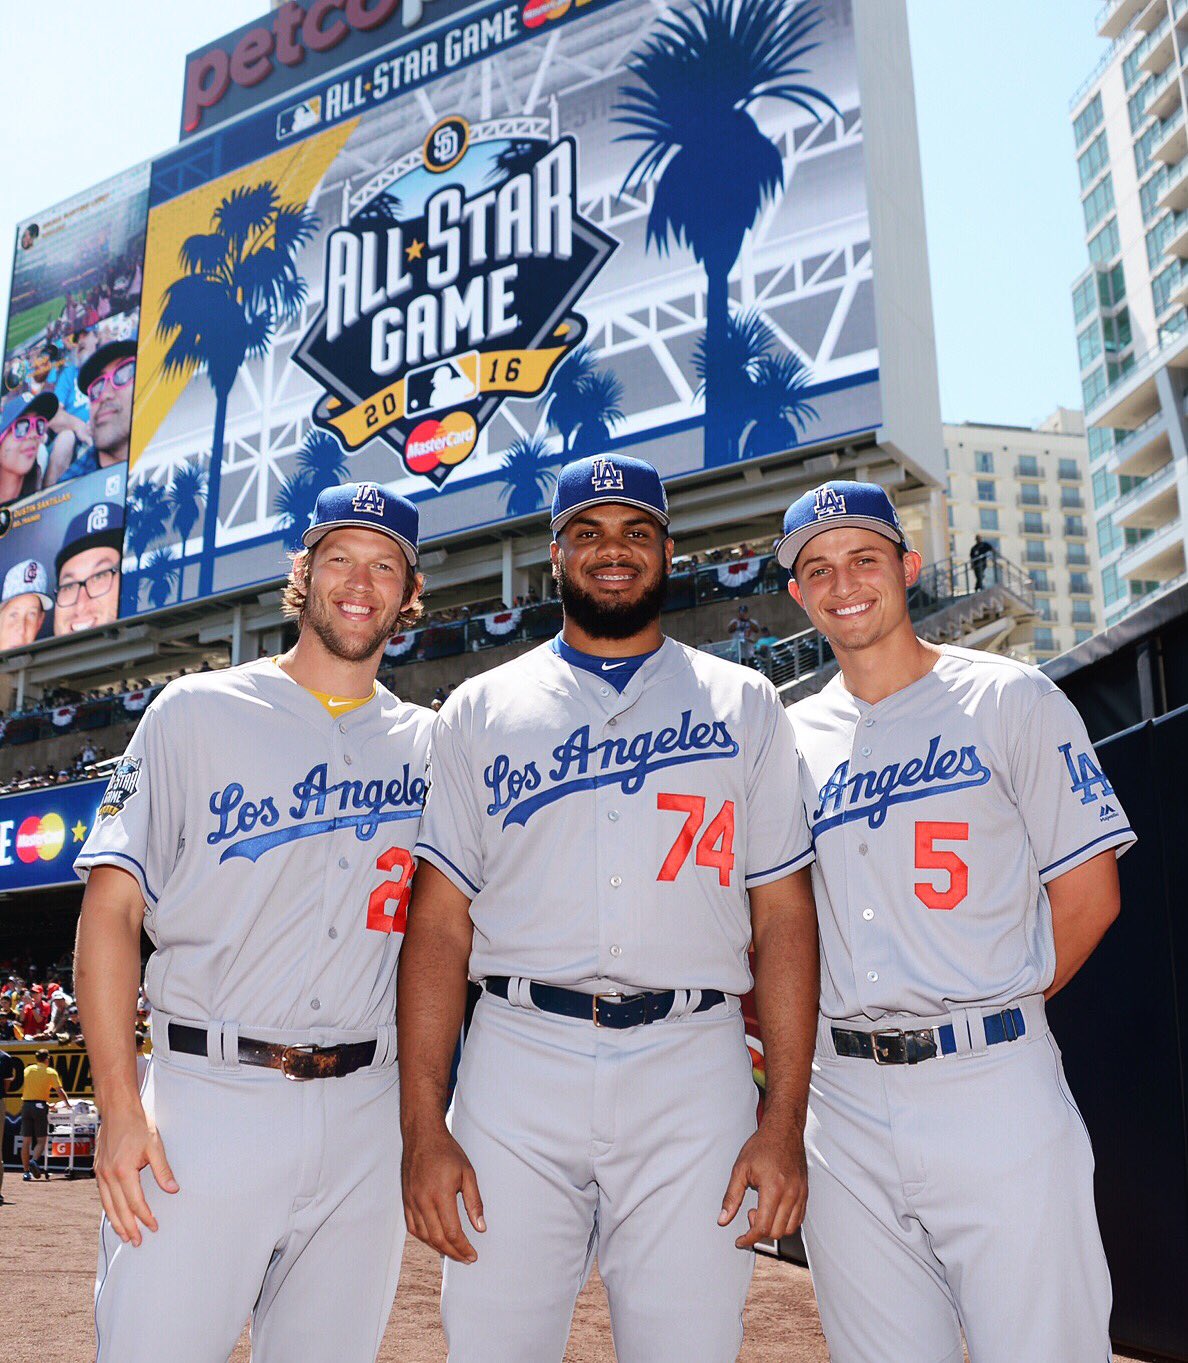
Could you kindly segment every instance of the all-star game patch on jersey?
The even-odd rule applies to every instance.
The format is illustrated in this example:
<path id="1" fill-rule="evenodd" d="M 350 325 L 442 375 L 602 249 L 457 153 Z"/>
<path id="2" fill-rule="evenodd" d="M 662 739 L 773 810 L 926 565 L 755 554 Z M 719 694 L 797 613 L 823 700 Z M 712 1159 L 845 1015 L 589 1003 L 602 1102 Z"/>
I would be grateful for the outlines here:
<path id="1" fill-rule="evenodd" d="M 415 854 L 435 864 L 471 901 L 474 938 L 470 967 L 472 977 L 517 976 L 588 991 L 711 988 L 738 995 L 750 989 L 748 890 L 788 875 L 811 861 L 793 734 L 769 681 L 749 670 L 669 640 L 637 670 L 621 693 L 608 681 L 569 663 L 548 644 L 460 686 L 435 720 L 431 757 L 432 785 Z"/>
<path id="2" fill-rule="evenodd" d="M 146 969 L 145 986 L 153 1007 L 181 1019 L 230 1019 L 267 1029 L 333 1028 L 364 1032 L 393 1022 L 396 969 L 414 864 L 412 853 L 423 805 L 431 711 L 399 701 L 381 685 L 369 702 L 336 715 L 267 658 L 220 672 L 181 679 L 169 685 L 146 711 L 100 805 L 99 816 L 74 866 L 84 880 L 95 865 L 114 865 L 134 875 L 146 899 L 145 928 L 155 947 Z"/>
<path id="3" fill-rule="evenodd" d="M 998 1005 L 1043 991 L 1053 979 L 1056 961 L 1046 883 L 1109 848 L 1121 855 L 1136 839 L 1112 787 L 1099 766 L 1080 716 L 1058 687 L 1036 668 L 994 655 L 946 646 L 931 672 L 873 706 L 852 696 L 836 676 L 821 692 L 790 707 L 816 858 L 813 875 L 822 946 L 821 1010 L 829 1019 L 880 1019 L 889 1014 L 934 1017 L 968 1005 Z"/>

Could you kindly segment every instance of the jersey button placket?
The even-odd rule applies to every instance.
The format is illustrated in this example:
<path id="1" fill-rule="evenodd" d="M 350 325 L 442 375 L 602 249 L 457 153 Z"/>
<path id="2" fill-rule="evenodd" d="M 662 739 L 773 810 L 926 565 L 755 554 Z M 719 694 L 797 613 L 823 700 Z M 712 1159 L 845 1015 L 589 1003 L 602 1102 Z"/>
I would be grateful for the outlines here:
<path id="1" fill-rule="evenodd" d="M 605 850 L 605 859 L 596 867 L 601 887 L 598 929 L 598 972 L 613 979 L 620 973 L 625 941 L 630 931 L 630 898 L 624 889 L 625 875 L 629 866 L 629 819 L 625 818 L 624 795 L 620 787 L 614 784 L 598 788 L 596 792 L 595 821 L 596 827 L 595 845 Z M 621 698 L 607 686 L 599 686 L 599 693 L 616 712 L 605 715 L 602 733 L 603 741 L 614 741 L 618 736 Z"/>

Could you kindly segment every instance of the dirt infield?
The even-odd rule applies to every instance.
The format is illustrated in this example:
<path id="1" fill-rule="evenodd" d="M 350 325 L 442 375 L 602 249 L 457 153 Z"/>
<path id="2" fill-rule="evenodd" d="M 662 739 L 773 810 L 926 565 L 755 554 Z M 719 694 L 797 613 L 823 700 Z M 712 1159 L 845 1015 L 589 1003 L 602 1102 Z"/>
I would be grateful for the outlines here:
<path id="1" fill-rule="evenodd" d="M 7 1357 L 20 1360 L 43 1356 L 48 1348 L 57 1363 L 84 1363 L 93 1357 L 92 1292 L 100 1205 L 92 1179 L 25 1184 L 16 1173 L 6 1172 L 3 1191 L 9 1205 L 0 1207 L 0 1279 L 6 1286 L 0 1297 L 0 1333 Z M 807 1271 L 759 1256 L 746 1311 L 746 1340 L 739 1363 L 829 1363 L 819 1324 Z M 446 1355 L 438 1317 L 439 1259 L 413 1239 L 408 1240 L 397 1302 L 379 1357 L 381 1363 L 444 1363 Z M 597 1279 L 588 1284 L 577 1305 L 565 1363 L 608 1363 L 613 1357 L 605 1295 Z M 245 1334 L 229 1363 L 247 1363 L 249 1356 Z M 1119 1356 L 1115 1363 L 1133 1363 Z"/>

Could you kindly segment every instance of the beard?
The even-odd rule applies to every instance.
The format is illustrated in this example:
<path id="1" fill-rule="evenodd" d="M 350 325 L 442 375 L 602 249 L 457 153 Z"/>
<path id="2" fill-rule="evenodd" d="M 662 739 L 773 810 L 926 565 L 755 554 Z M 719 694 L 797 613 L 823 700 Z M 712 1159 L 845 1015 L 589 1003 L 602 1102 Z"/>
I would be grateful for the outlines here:
<path id="1" fill-rule="evenodd" d="M 354 663 L 363 661 L 382 651 L 391 637 L 397 630 L 403 605 L 395 606 L 388 613 L 377 618 L 373 632 L 366 636 L 352 639 L 345 637 L 328 599 L 314 597 L 312 593 L 307 598 L 303 627 L 308 625 L 331 655 L 341 660 Z"/>
<path id="2" fill-rule="evenodd" d="M 659 616 L 667 596 L 669 573 L 666 565 L 662 561 L 656 579 L 646 585 L 641 595 L 635 601 L 607 603 L 584 591 L 566 574 L 563 561 L 557 560 L 557 584 L 565 616 L 592 638 L 614 640 L 629 638 L 653 624 Z"/>

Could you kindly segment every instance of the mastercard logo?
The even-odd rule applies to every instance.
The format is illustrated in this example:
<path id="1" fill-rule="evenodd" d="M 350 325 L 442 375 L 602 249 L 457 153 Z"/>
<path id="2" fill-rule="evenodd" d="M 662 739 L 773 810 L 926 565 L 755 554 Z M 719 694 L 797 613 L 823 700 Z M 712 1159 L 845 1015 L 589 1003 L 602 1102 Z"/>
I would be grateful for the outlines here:
<path id="1" fill-rule="evenodd" d="M 16 832 L 16 850 L 18 858 L 24 863 L 32 863 L 38 860 L 51 861 L 60 853 L 64 845 L 66 829 L 63 819 L 56 813 L 50 813 L 43 816 L 32 815 L 22 822 Z"/>
<path id="2" fill-rule="evenodd" d="M 478 429 L 474 417 L 464 411 L 453 411 L 440 420 L 430 418 L 421 422 L 411 431 L 406 442 L 405 456 L 408 467 L 415 473 L 427 474 L 440 465 L 454 466 L 466 459 L 473 450 L 477 441 Z"/>
<path id="3" fill-rule="evenodd" d="M 551 20 L 559 19 L 570 9 L 572 0 L 529 0 L 523 11 L 523 22 L 526 28 L 536 28 Z"/>

